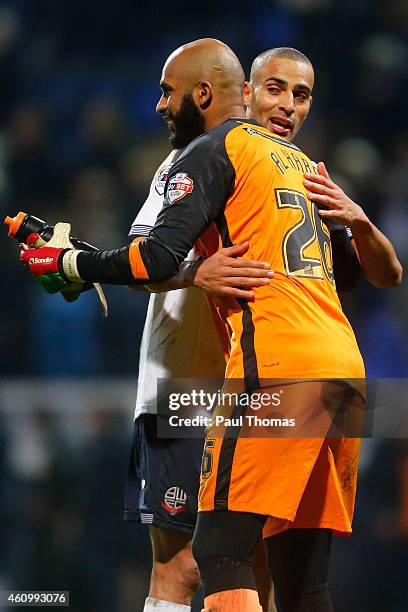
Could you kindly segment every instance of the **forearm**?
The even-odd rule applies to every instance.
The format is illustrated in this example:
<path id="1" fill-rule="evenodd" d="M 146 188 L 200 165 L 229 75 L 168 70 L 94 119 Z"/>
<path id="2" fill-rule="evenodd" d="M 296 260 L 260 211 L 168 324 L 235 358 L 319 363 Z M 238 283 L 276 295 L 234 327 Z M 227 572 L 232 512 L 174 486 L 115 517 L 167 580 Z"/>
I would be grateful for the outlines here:
<path id="1" fill-rule="evenodd" d="M 128 285 L 133 284 L 138 284 L 142 285 L 166 281 L 178 273 L 179 265 L 177 258 L 170 249 L 149 238 L 142 238 L 117 250 L 90 253 L 82 251 L 69 251 L 64 254 L 61 263 L 61 272 L 71 281 L 81 280 L 91 282 Z M 140 249 L 143 248 L 143 256 Z"/>
<path id="2" fill-rule="evenodd" d="M 362 271 L 365 277 L 376 287 L 390 287 L 400 284 L 402 276 L 402 268 L 391 243 L 368 218 L 363 209 L 344 193 L 342 189 L 332 181 L 323 163 L 319 162 L 317 166 L 318 174 L 305 173 L 304 184 L 308 191 L 308 197 L 319 206 L 323 207 L 318 213 L 323 220 L 343 224 L 351 228 L 354 239 L 354 247 L 359 259 Z"/>
<path id="3" fill-rule="evenodd" d="M 379 288 L 392 287 L 400 284 L 402 277 L 402 267 L 397 257 L 394 249 L 391 243 L 381 231 L 364 215 L 364 218 L 355 220 L 352 225 L 352 229 L 354 241 L 354 245 L 359 258 L 362 270 L 364 275 L 370 283 Z"/>
<path id="4" fill-rule="evenodd" d="M 152 293 L 160 293 L 183 288 L 194 286 L 194 279 L 198 268 L 204 260 L 200 257 L 192 261 L 185 261 L 181 263 L 178 274 L 177 274 L 168 280 L 160 283 L 151 283 L 143 285 L 135 285 L 132 283 L 130 287 L 137 290 Z"/>
<path id="5" fill-rule="evenodd" d="M 73 280 L 77 277 L 89 282 L 95 282 L 113 284 L 121 284 L 125 285 L 136 281 L 133 276 L 129 259 L 129 246 L 124 246 L 122 248 L 110 251 L 98 251 L 94 253 L 90 253 L 74 251 L 69 251 L 64 255 L 60 264 L 61 271 L 69 280 Z"/>

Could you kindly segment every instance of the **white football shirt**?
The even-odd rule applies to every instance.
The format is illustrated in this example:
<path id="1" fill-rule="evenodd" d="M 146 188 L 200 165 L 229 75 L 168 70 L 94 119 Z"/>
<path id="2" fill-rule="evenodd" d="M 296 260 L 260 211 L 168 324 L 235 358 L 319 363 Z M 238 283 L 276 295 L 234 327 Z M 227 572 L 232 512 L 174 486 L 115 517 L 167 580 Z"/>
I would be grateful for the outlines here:
<path id="1" fill-rule="evenodd" d="M 157 379 L 176 378 L 214 378 L 223 379 L 226 365 L 222 346 L 217 333 L 212 313 L 205 292 L 195 287 L 191 287 L 151 295 L 150 297 L 140 350 L 138 387 L 136 403 L 135 419 L 143 413 L 155 413 L 157 409 Z M 148 197 L 131 226 L 129 237 L 148 236 L 162 207 L 166 178 L 170 169 L 183 151 L 178 150 L 171 152 L 158 169 L 152 181 Z M 192 251 L 187 258 L 195 258 Z"/>

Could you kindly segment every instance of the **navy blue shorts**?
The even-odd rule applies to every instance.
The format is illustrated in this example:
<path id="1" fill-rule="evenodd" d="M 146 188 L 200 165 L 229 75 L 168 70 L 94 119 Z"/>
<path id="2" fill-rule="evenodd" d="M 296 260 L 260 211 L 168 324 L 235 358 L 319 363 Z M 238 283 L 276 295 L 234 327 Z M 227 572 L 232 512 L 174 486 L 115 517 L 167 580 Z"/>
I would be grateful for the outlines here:
<path id="1" fill-rule="evenodd" d="M 124 519 L 153 525 L 170 530 L 193 533 L 197 518 L 197 503 L 204 438 L 157 438 L 157 414 L 143 414 L 134 423 L 134 437 L 132 446 L 126 487 Z"/>

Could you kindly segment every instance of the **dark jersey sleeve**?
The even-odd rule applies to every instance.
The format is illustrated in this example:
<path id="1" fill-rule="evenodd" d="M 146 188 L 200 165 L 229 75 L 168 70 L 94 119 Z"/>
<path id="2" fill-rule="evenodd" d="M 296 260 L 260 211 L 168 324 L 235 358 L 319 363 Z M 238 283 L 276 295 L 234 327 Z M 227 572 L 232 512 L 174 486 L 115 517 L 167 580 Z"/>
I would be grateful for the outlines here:
<path id="1" fill-rule="evenodd" d="M 84 280 L 95 282 L 124 283 L 141 281 L 145 284 L 149 282 L 163 282 L 178 273 L 180 265 L 204 230 L 222 213 L 229 195 L 234 188 L 235 172 L 227 154 L 225 146 L 225 135 L 228 130 L 223 125 L 211 132 L 198 138 L 186 148 L 185 152 L 172 167 L 167 179 L 163 207 L 149 236 L 126 248 L 126 253 L 121 249 L 111 253 L 115 260 L 110 262 L 110 274 L 107 278 L 107 258 L 105 252 L 96 253 L 92 259 L 85 253 L 80 253 L 77 260 L 78 272 Z"/>
<path id="2" fill-rule="evenodd" d="M 161 282 L 175 275 L 178 271 L 180 265 L 206 227 L 212 223 L 224 209 L 225 204 L 234 186 L 235 173 L 225 149 L 224 138 L 216 138 L 211 134 L 199 138 L 187 148 L 184 154 L 172 167 L 167 180 L 163 207 L 147 240 L 140 243 L 139 247 L 141 256 L 150 280 Z"/>

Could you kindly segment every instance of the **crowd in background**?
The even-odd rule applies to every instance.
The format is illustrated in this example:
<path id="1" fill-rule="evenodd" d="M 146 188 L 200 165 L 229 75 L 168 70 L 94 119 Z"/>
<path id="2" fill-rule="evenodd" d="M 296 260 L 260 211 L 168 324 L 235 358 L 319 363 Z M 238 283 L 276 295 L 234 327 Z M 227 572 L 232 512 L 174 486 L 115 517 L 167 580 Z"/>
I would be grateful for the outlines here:
<path id="1" fill-rule="evenodd" d="M 169 150 L 166 127 L 155 113 L 162 65 L 170 52 L 182 43 L 205 36 L 221 38 L 237 52 L 248 75 L 252 59 L 263 50 L 277 46 L 293 46 L 306 53 L 315 66 L 316 80 L 312 110 L 296 142 L 312 159 L 325 161 L 331 174 L 393 242 L 403 265 L 408 263 L 408 124 L 406 108 L 408 85 L 408 3 L 404 0 L 284 0 L 193 5 L 179 0 L 170 4 L 158 1 L 142 8 L 135 1 L 13 0 L 0 3 L 0 216 L 15 215 L 20 209 L 53 223 L 69 221 L 74 235 L 105 249 L 124 245 L 131 222 L 146 198 L 152 175 Z M 0 572 L 27 589 L 35 585 L 57 585 L 61 576 L 67 576 L 84 601 L 74 609 L 103 612 L 102 602 L 120 601 L 116 595 L 138 581 L 144 585 L 147 549 L 140 539 L 143 530 L 133 531 L 119 522 L 123 479 L 129 442 L 115 411 L 94 412 L 90 439 L 70 449 L 56 416 L 33 406 L 32 420 L 27 423 L 26 439 L 37 436 L 37 445 L 48 453 L 48 469 L 27 475 L 19 471 L 17 454 L 9 453 L 12 440 L 0 425 L 0 506 L 1 522 Z M 7 240 L 5 226 L 0 244 L 1 303 L 0 370 L 6 376 L 56 376 L 60 377 L 137 375 L 138 352 L 147 301 L 145 294 L 121 287 L 106 287 L 111 316 L 104 321 L 93 291 L 68 305 L 58 296 L 47 296 L 18 263 L 18 245 Z M 405 442 L 383 441 L 372 448 L 361 480 L 354 543 L 340 542 L 332 565 L 338 610 L 402 611 L 408 609 L 403 572 L 408 560 L 408 448 Z M 406 377 L 408 372 L 408 295 L 406 282 L 396 289 L 376 290 L 362 280 L 355 292 L 341 297 L 354 326 L 370 377 Z"/>
<path id="2" fill-rule="evenodd" d="M 128 612 L 142 609 L 148 578 L 147 568 L 150 551 L 148 546 L 147 533 L 142 526 L 122 522 L 122 499 L 131 433 L 125 414 L 107 405 L 92 408 L 80 421 L 81 432 L 75 436 L 70 435 L 53 409 L 36 406 L 22 419 L 18 429 L 3 428 L 0 440 L 0 590 L 70 591 L 70 608 L 76 612 Z"/>

